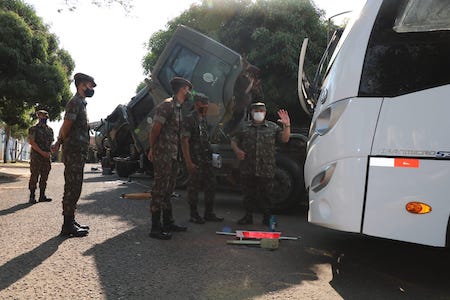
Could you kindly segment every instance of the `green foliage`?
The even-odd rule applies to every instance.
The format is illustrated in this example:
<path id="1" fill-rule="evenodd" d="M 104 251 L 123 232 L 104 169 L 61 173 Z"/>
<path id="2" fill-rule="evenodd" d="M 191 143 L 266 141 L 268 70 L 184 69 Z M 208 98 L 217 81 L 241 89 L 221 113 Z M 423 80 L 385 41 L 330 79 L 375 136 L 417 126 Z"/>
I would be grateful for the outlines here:
<path id="1" fill-rule="evenodd" d="M 269 109 L 269 113 L 274 119 L 276 110 L 283 108 L 288 109 L 292 119 L 297 124 L 307 125 L 309 121 L 302 111 L 298 102 L 297 87 L 298 63 L 300 49 L 304 38 L 309 37 L 307 61 L 319 62 L 321 56 L 326 46 L 327 30 L 322 11 L 315 8 L 309 0 L 231 0 L 227 1 L 217 0 L 203 0 L 201 4 L 195 5 L 167 24 L 167 30 L 159 31 L 152 35 L 147 45 L 148 53 L 144 58 L 142 62 L 146 74 L 151 74 L 151 70 L 171 36 L 179 24 L 187 25 L 213 38 L 244 56 L 248 61 L 261 69 L 262 84 L 266 103 Z M 315 65 L 310 64 L 305 66 L 308 78 L 312 79 L 314 75 Z"/>
<path id="2" fill-rule="evenodd" d="M 19 128 L 26 128 L 31 125 L 35 116 L 34 111 L 38 109 L 46 109 L 49 113 L 51 119 L 58 119 L 65 105 L 71 96 L 69 85 L 69 78 L 75 66 L 73 60 L 68 52 L 59 48 L 57 37 L 49 32 L 48 28 L 36 14 L 32 7 L 19 0 L 0 0 L 0 120 L 11 126 L 15 124 Z"/>

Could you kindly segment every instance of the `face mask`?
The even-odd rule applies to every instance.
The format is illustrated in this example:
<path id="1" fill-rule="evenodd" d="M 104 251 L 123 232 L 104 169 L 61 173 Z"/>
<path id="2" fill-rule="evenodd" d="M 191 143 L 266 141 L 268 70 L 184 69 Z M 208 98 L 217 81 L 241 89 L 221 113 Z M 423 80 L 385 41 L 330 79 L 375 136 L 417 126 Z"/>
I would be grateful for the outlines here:
<path id="1" fill-rule="evenodd" d="M 254 112 L 252 115 L 253 119 L 257 122 L 261 122 L 263 121 L 265 117 L 265 113 L 263 112 Z"/>
<path id="2" fill-rule="evenodd" d="M 39 119 L 39 123 L 44 124 L 48 123 L 47 122 L 47 119 L 45 118 L 41 118 L 43 119 Z"/>
<path id="3" fill-rule="evenodd" d="M 92 97 L 94 94 L 94 89 L 87 88 L 84 92 L 86 97 Z"/>

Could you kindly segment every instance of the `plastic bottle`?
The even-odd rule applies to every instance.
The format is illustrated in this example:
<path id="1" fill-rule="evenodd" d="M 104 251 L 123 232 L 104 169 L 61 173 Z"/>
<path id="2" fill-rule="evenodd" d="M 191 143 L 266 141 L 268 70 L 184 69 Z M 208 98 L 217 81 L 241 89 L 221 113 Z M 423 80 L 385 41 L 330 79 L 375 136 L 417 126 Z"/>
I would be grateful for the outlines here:
<path id="1" fill-rule="evenodd" d="M 276 217 L 275 215 L 271 215 L 269 222 L 269 230 L 273 232 L 276 231 L 276 224 L 277 226 Z"/>

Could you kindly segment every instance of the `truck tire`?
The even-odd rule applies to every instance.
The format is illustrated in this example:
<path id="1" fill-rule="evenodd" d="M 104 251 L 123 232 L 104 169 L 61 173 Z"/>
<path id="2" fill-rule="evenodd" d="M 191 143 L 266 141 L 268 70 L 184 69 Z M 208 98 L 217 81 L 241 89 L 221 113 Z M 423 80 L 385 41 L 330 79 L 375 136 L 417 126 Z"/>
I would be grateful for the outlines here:
<path id="1" fill-rule="evenodd" d="M 135 161 L 116 161 L 116 174 L 120 177 L 128 177 L 135 172 L 138 168 L 138 163 Z"/>
<path id="2" fill-rule="evenodd" d="M 304 201 L 306 201 L 306 194 L 303 181 L 303 168 L 297 163 L 285 155 L 279 154 L 276 157 L 276 161 L 277 167 L 275 171 L 275 175 L 273 187 L 273 190 L 270 196 L 272 208 L 272 211 L 276 213 L 286 212 L 290 209 Z"/>

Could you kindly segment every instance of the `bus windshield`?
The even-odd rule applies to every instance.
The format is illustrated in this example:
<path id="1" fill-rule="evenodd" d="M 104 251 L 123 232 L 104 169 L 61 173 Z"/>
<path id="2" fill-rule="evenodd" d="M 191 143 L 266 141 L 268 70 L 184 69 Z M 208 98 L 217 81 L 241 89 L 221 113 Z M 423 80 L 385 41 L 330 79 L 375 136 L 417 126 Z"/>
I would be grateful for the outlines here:
<path id="1" fill-rule="evenodd" d="M 431 0 L 425 1 L 413 0 L 409 0 L 400 11 L 399 15 L 397 17 L 393 28 L 398 33 L 431 31 L 450 30 L 450 2 L 447 0 Z"/>

